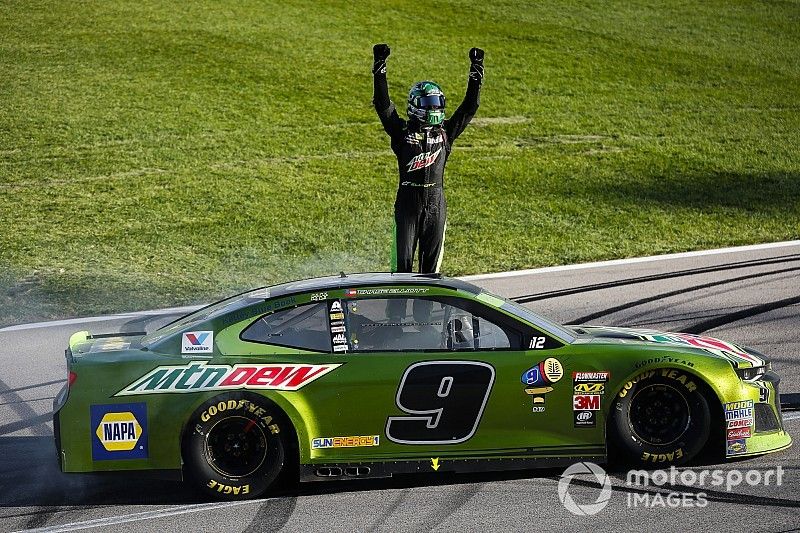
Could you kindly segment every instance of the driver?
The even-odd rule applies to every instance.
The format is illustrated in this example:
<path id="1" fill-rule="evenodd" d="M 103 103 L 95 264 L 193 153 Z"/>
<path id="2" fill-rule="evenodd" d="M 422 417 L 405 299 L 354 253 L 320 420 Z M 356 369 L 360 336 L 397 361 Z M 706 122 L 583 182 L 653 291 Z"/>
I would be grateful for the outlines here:
<path id="1" fill-rule="evenodd" d="M 443 176 L 446 162 L 456 138 L 462 133 L 477 111 L 484 70 L 483 63 L 484 51 L 473 47 L 469 53 L 471 64 L 465 98 L 450 118 L 445 121 L 445 96 L 439 85 L 431 81 L 422 81 L 414 84 L 409 92 L 407 110 L 409 121 L 401 119 L 389 97 L 385 63 L 391 51 L 386 43 L 373 46 L 374 106 L 384 128 L 391 140 L 391 147 L 397 158 L 400 176 L 394 211 L 395 220 L 391 267 L 392 272 L 412 272 L 415 249 L 419 243 L 419 273 L 438 273 L 441 267 L 446 225 L 446 204 L 443 192 Z"/>

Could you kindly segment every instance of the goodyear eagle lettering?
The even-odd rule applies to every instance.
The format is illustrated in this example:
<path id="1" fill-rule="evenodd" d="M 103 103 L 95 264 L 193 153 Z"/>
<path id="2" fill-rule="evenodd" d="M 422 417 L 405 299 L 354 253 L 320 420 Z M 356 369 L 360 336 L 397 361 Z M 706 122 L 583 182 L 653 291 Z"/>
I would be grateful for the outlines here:
<path id="1" fill-rule="evenodd" d="M 116 393 L 115 396 L 167 393 L 180 393 L 204 391 L 246 389 L 295 391 L 341 366 L 340 364 L 323 364 L 325 365 L 276 363 L 270 364 L 244 364 L 228 365 L 208 364 L 204 361 L 178 366 L 159 366 Z"/>

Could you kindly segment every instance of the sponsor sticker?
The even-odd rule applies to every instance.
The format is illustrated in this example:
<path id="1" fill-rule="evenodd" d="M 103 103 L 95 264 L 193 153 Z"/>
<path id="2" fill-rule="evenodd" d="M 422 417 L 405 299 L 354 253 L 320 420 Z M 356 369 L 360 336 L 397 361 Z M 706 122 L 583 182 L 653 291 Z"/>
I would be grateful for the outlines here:
<path id="1" fill-rule="evenodd" d="M 342 320 L 344 319 L 344 314 L 341 312 L 337 312 L 333 313 L 330 313 L 330 319 L 331 321 Z"/>
<path id="2" fill-rule="evenodd" d="M 346 297 L 352 297 L 357 295 L 357 290 L 355 289 L 346 289 L 344 293 Z"/>
<path id="3" fill-rule="evenodd" d="M 574 394 L 598 394 L 602 395 L 605 391 L 605 383 L 595 383 L 587 382 L 585 383 L 577 383 L 573 385 Z"/>
<path id="4" fill-rule="evenodd" d="M 606 371 L 589 371 L 585 372 L 573 372 L 573 379 L 574 383 L 601 382 L 605 383 L 609 380 L 610 376 L 610 372 Z"/>
<path id="5" fill-rule="evenodd" d="M 377 434 L 373 436 L 360 436 L 338 437 L 320 437 L 312 439 L 312 449 L 340 448 L 363 447 L 370 447 L 379 446 L 380 442 L 380 438 Z"/>
<path id="6" fill-rule="evenodd" d="M 545 394 L 554 390 L 550 385 L 555 383 L 563 377 L 564 370 L 562 364 L 556 358 L 547 358 L 525 371 L 521 377 L 521 382 L 525 385 L 524 392 L 532 397 L 534 407 L 533 412 L 544 412 Z"/>
<path id="7" fill-rule="evenodd" d="M 313 301 L 323 301 L 327 299 L 328 297 L 328 293 L 326 292 L 319 292 L 321 293 L 316 293 L 311 295 L 310 300 Z"/>
<path id="8" fill-rule="evenodd" d="M 333 343 L 336 344 L 347 344 L 347 340 L 345 335 L 342 333 L 341 333 L 334 335 L 332 338 Z"/>
<path id="9" fill-rule="evenodd" d="M 147 405 L 143 403 L 99 405 L 90 405 L 90 421 L 92 448 L 92 459 L 96 461 L 103 460 L 143 459 L 148 457 Z"/>
<path id="10" fill-rule="evenodd" d="M 158 366 L 118 392 L 113 396 L 172 393 L 187 393 L 204 391 L 248 389 L 261 390 L 276 390 L 295 391 L 341 366 L 340 364 L 297 364 L 281 363 L 259 364 L 240 364 L 232 365 L 208 364 L 204 361 L 198 361 L 183 365 Z"/>
<path id="11" fill-rule="evenodd" d="M 585 410 L 592 411 L 600 411 L 600 395 L 573 395 L 573 409 L 576 411 L 581 411 Z"/>
<path id="12" fill-rule="evenodd" d="M 747 447 L 745 439 L 738 439 L 736 440 L 731 440 L 727 441 L 726 453 L 728 456 L 742 454 L 747 452 Z"/>
<path id="13" fill-rule="evenodd" d="M 345 345 L 337 345 L 333 346 L 333 351 L 336 352 L 346 352 L 348 351 L 348 347 L 345 343 Z"/>
<path id="14" fill-rule="evenodd" d="M 579 411 L 575 410 L 574 413 L 574 427 L 596 427 L 596 411 L 586 410 Z"/>
<path id="15" fill-rule="evenodd" d="M 748 427 L 735 428 L 727 430 L 727 440 L 734 440 L 747 438 L 751 437 L 751 429 L 748 425 Z"/>
<path id="16" fill-rule="evenodd" d="M 334 300 L 330 307 L 330 312 L 332 313 L 337 312 L 341 312 L 342 308 L 341 304 L 338 300 Z"/>
<path id="17" fill-rule="evenodd" d="M 344 333 L 346 330 L 344 326 L 342 325 L 338 325 L 340 326 L 332 326 L 331 328 L 331 332 L 334 333 Z"/>
<path id="18" fill-rule="evenodd" d="M 743 427 L 748 427 L 752 425 L 754 420 L 753 409 L 753 400 L 744 400 L 746 401 L 741 401 L 726 403 L 724 407 L 725 416 L 727 427 L 728 429 Z"/>
<path id="19" fill-rule="evenodd" d="M 203 353 L 213 353 L 213 331 L 198 331 L 196 332 L 187 332 L 182 334 L 182 354 Z"/>

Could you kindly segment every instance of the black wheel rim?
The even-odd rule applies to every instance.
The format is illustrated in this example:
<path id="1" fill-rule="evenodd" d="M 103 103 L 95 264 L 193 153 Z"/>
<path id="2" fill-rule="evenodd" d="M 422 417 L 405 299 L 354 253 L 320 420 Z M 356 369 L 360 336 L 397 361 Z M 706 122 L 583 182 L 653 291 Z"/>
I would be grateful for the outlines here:
<path id="1" fill-rule="evenodd" d="M 687 400 L 680 391 L 670 386 L 658 384 L 645 386 L 638 390 L 632 399 L 630 409 L 630 423 L 634 436 L 645 443 L 660 446 L 672 444 L 680 439 L 685 433 L 689 426 L 690 420 L 690 409 Z"/>
<path id="2" fill-rule="evenodd" d="M 267 444 L 266 437 L 261 427 L 254 421 L 244 417 L 235 416 L 223 419 L 214 425 L 209 431 L 206 437 L 206 455 L 208 463 L 215 470 L 226 477 L 244 477 L 253 474 L 263 463 L 267 454 Z"/>

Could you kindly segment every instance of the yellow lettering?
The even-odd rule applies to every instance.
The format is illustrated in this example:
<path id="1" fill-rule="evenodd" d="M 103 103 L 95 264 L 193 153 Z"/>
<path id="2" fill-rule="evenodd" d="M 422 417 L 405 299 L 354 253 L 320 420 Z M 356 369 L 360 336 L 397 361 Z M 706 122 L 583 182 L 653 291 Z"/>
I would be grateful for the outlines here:
<path id="1" fill-rule="evenodd" d="M 249 484 L 242 486 L 242 494 L 246 494 L 250 493 L 250 488 Z"/>
<path id="2" fill-rule="evenodd" d="M 208 411 L 204 411 L 201 415 L 201 420 L 204 422 L 208 422 L 208 421 L 210 418 Z"/>
<path id="3" fill-rule="evenodd" d="M 274 419 L 270 416 L 268 415 L 262 419 L 265 425 L 269 425 L 272 421 Z"/>
<path id="4" fill-rule="evenodd" d="M 682 458 L 684 454 L 683 453 L 682 448 L 680 448 L 675 451 L 675 453 L 677 458 Z"/>
<path id="5" fill-rule="evenodd" d="M 217 482 L 213 480 L 209 480 L 208 484 L 206 485 L 210 488 L 214 488 L 215 485 L 217 485 Z"/>
<path id="6" fill-rule="evenodd" d="M 280 431 L 280 429 L 278 425 L 277 424 L 273 424 L 269 426 L 270 431 L 274 434 L 278 434 Z"/>
<path id="7" fill-rule="evenodd" d="M 696 386 L 693 382 L 690 381 L 690 382 L 686 384 L 686 388 L 691 392 L 693 392 L 695 391 L 697 387 Z"/>

